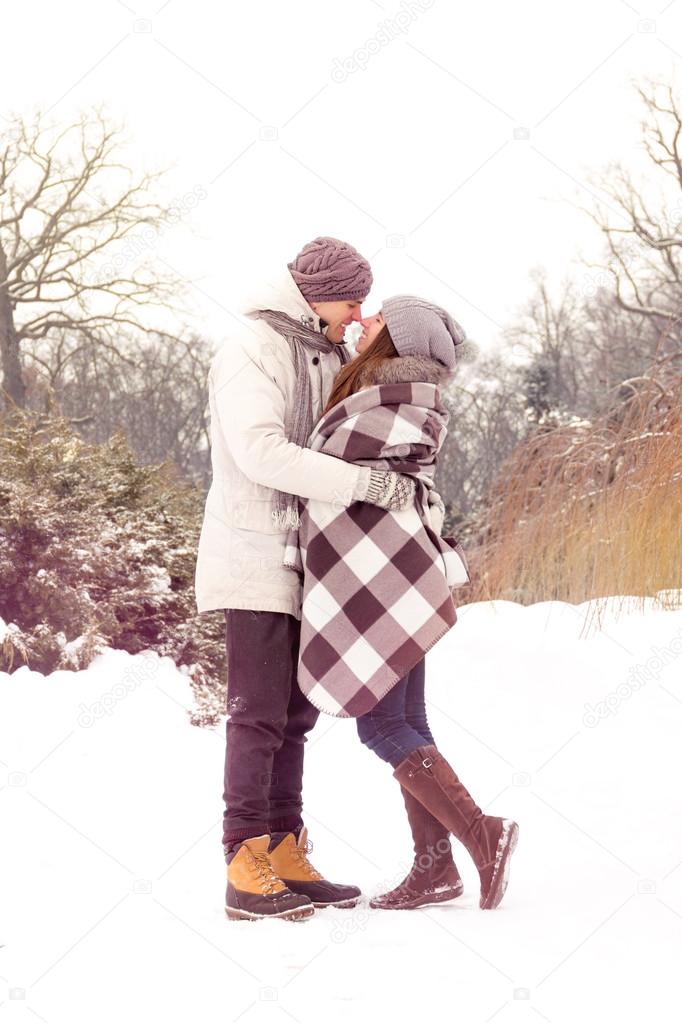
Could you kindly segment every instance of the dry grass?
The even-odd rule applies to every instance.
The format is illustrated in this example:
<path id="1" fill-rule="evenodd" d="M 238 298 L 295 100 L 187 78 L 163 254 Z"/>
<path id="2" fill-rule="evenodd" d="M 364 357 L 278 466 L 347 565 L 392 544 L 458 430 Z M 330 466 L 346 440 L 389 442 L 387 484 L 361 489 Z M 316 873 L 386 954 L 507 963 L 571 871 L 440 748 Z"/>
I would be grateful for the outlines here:
<path id="1" fill-rule="evenodd" d="M 610 596 L 652 597 L 671 590 L 660 598 L 666 606 L 679 606 L 682 583 L 682 376 L 662 384 L 647 376 L 631 382 L 617 407 L 597 421 L 541 430 L 519 447 L 505 465 L 493 490 L 480 547 L 471 552 L 475 578 L 464 600 L 511 599 L 525 604 L 553 599 L 574 603 Z"/>

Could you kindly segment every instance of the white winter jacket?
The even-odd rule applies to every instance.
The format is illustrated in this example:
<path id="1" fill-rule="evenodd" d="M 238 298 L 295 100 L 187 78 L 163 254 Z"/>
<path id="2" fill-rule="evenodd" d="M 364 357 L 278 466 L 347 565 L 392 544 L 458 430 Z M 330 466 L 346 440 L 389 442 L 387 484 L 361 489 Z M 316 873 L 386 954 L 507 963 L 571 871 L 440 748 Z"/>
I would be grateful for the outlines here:
<path id="1" fill-rule="evenodd" d="M 273 521 L 274 489 L 345 506 L 365 496 L 370 470 L 288 442 L 284 427 L 286 409 L 291 409 L 295 393 L 294 363 L 288 341 L 261 320 L 250 318 L 258 308 L 282 311 L 297 319 L 312 317 L 312 327 L 319 330 L 320 322 L 286 268 L 278 279 L 263 287 L 256 302 L 245 309 L 243 321 L 215 355 L 209 374 L 209 404 L 211 437 L 212 481 L 207 497 L 197 557 L 195 587 L 198 612 L 227 608 L 284 612 L 301 618 L 301 586 L 298 574 L 281 565 L 286 535 Z M 306 349 L 312 386 L 313 424 L 319 419 L 341 365 L 339 355 Z"/>

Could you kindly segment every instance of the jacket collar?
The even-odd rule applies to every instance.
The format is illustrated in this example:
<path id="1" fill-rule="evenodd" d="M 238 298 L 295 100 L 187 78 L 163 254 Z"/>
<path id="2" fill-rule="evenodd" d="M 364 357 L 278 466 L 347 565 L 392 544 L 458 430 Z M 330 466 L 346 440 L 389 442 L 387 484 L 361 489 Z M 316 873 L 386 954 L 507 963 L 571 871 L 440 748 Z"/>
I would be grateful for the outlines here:
<path id="1" fill-rule="evenodd" d="M 296 284 L 289 270 L 285 267 L 283 271 L 260 285 L 253 298 L 247 301 L 242 308 L 242 314 L 250 318 L 255 318 L 258 311 L 268 309 L 286 313 L 294 319 L 298 321 L 304 322 L 314 330 L 320 331 L 320 318 L 310 306 Z"/>

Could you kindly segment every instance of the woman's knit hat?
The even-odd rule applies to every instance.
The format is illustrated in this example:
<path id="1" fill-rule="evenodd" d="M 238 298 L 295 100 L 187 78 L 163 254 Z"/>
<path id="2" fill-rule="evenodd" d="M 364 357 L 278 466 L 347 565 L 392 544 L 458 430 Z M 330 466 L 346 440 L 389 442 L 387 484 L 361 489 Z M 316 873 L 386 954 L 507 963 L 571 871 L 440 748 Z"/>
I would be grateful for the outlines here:
<path id="1" fill-rule="evenodd" d="M 321 236 L 306 244 L 292 262 L 287 264 L 293 278 L 307 302 L 348 301 L 363 301 L 369 293 L 373 278 L 369 263 L 349 244 L 331 237 Z"/>
<path id="2" fill-rule="evenodd" d="M 457 362 L 455 348 L 466 340 L 466 335 L 462 327 L 441 307 L 415 296 L 401 295 L 392 297 L 382 302 L 382 312 L 394 345 L 399 356 L 425 356 L 439 362 L 448 370 L 455 370 Z"/>

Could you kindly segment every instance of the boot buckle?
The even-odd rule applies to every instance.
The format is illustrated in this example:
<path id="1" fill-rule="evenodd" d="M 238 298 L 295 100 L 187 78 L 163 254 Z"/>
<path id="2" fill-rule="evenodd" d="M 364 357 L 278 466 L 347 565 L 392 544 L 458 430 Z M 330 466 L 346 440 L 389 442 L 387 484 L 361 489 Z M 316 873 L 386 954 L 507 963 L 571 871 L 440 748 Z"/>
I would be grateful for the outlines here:
<path id="1" fill-rule="evenodd" d="M 422 760 L 422 766 L 427 769 L 433 766 L 434 761 L 432 757 L 428 756 Z"/>

